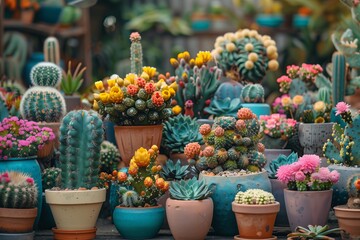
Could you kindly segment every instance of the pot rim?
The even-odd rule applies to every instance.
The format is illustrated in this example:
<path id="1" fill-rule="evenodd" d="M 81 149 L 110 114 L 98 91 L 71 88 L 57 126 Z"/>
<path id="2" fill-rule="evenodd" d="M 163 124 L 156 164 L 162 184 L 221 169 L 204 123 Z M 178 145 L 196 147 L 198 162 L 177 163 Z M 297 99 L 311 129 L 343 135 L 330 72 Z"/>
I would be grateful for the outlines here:
<path id="1" fill-rule="evenodd" d="M 153 209 L 162 208 L 164 207 L 160 204 L 159 204 L 155 206 L 145 207 L 131 207 L 121 206 L 119 205 L 114 208 L 125 209 L 142 209 L 140 210 L 147 209 Z"/>
<path id="2" fill-rule="evenodd" d="M 143 125 L 127 126 L 120 126 L 116 125 L 115 124 L 114 129 L 141 129 L 145 127 L 158 128 L 163 128 L 163 125 L 161 124 L 155 124 L 153 125 Z"/>
<path id="3" fill-rule="evenodd" d="M 260 205 L 240 204 L 233 201 L 232 204 L 232 211 L 236 213 L 240 213 L 256 214 L 261 214 L 276 213 L 280 211 L 280 203 L 276 201 L 274 202 L 276 203 Z"/>
<path id="4" fill-rule="evenodd" d="M 221 178 L 237 178 L 242 177 L 255 176 L 263 174 L 269 175 L 268 174 L 266 171 L 261 171 L 263 172 L 251 173 L 242 175 L 232 176 L 227 176 L 211 175 L 211 176 L 201 173 L 200 172 L 199 176 L 211 178 L 214 177 L 219 178 L 223 177 Z"/>
<path id="5" fill-rule="evenodd" d="M 205 198 L 207 199 L 197 200 L 183 200 L 173 199 L 169 197 L 167 200 L 167 201 L 170 200 L 174 202 L 182 202 L 180 203 L 189 202 L 189 203 L 196 202 L 200 202 L 198 203 L 205 202 L 203 201 L 210 202 L 208 201 L 212 202 L 212 198 L 211 197 Z"/>
<path id="6" fill-rule="evenodd" d="M 360 209 L 350 208 L 346 205 L 338 205 L 332 208 L 337 211 L 348 212 L 359 212 L 360 214 Z"/>
<path id="7" fill-rule="evenodd" d="M 46 203 L 50 204 L 51 205 L 71 205 L 92 204 L 96 204 L 103 203 L 106 199 L 106 191 L 105 187 L 100 189 L 86 190 L 56 190 L 46 189 L 45 191 L 45 195 Z M 74 195 L 78 197 L 73 197 Z"/>
<path id="8" fill-rule="evenodd" d="M 294 192 L 302 194 L 309 193 L 315 193 L 313 194 L 317 193 L 332 192 L 333 192 L 333 189 L 324 190 L 316 191 L 304 191 L 290 190 L 287 188 L 283 190 L 290 193 L 293 192 Z"/>
<path id="9" fill-rule="evenodd" d="M 336 164 L 331 164 L 327 167 L 331 167 L 329 168 L 333 167 L 337 169 L 346 170 L 350 170 L 348 169 L 355 170 L 359 170 L 360 172 L 360 167 L 348 166 Z"/>

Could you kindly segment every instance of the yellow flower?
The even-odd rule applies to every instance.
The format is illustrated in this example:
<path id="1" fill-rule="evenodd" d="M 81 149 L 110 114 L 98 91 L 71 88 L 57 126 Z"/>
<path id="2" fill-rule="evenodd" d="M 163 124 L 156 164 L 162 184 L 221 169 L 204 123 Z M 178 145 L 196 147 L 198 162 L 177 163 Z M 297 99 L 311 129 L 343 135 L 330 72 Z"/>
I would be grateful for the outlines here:
<path id="1" fill-rule="evenodd" d="M 317 101 L 314 105 L 313 107 L 316 112 L 325 112 L 326 108 L 326 106 L 324 102 L 322 101 Z"/>
<path id="2" fill-rule="evenodd" d="M 155 85 L 157 89 L 161 89 L 164 85 L 164 83 L 166 87 L 166 85 L 165 80 L 164 79 L 160 79 L 159 81 L 155 83 Z"/>
<path id="3" fill-rule="evenodd" d="M 293 97 L 293 103 L 297 105 L 301 105 L 303 102 L 303 96 L 299 95 L 297 95 Z"/>
<path id="4" fill-rule="evenodd" d="M 130 80 L 126 78 L 125 77 L 123 85 L 126 87 L 131 84 Z"/>
<path id="5" fill-rule="evenodd" d="M 189 62 L 190 68 L 193 68 L 195 65 L 195 60 L 193 59 L 192 58 Z"/>
<path id="6" fill-rule="evenodd" d="M 100 100 L 99 94 L 98 93 L 94 93 L 93 96 L 95 100 Z"/>
<path id="7" fill-rule="evenodd" d="M 199 51 L 196 58 L 200 58 L 202 60 L 203 64 L 205 64 L 212 60 L 212 57 L 210 51 Z"/>
<path id="8" fill-rule="evenodd" d="M 99 108 L 98 104 L 96 100 L 94 100 L 93 104 L 93 108 L 96 112 Z"/>
<path id="9" fill-rule="evenodd" d="M 155 76 L 156 72 L 156 68 L 147 66 L 145 66 L 145 68 L 144 66 L 142 70 L 144 70 L 142 71 L 148 74 L 150 79 L 151 79 Z"/>
<path id="10" fill-rule="evenodd" d="M 146 80 L 144 81 L 149 81 L 150 79 L 149 75 L 145 72 L 142 72 L 141 77 L 142 78 Z"/>
<path id="11" fill-rule="evenodd" d="M 179 60 L 183 58 L 183 53 L 179 53 L 177 56 L 178 61 Z"/>
<path id="12" fill-rule="evenodd" d="M 188 76 L 186 72 L 183 72 L 182 75 L 182 79 L 186 81 L 188 78 Z"/>
<path id="13" fill-rule="evenodd" d="M 100 93 L 99 96 L 100 100 L 105 104 L 110 102 L 110 97 L 109 93 L 105 93 L 107 92 L 103 93 Z"/>
<path id="14" fill-rule="evenodd" d="M 123 93 L 119 86 L 113 86 L 110 91 L 110 98 L 113 103 L 121 103 L 123 99 L 124 94 Z"/>
<path id="15" fill-rule="evenodd" d="M 177 115 L 181 113 L 182 112 L 182 108 L 178 105 L 177 105 L 173 107 L 172 110 L 175 116 L 176 115 Z"/>
<path id="16" fill-rule="evenodd" d="M 145 167 L 149 165 L 150 161 L 150 155 L 146 149 L 142 147 L 137 150 L 136 151 L 134 156 L 135 162 L 139 167 Z"/>
<path id="17" fill-rule="evenodd" d="M 169 91 L 170 90 L 163 90 L 161 93 L 162 96 L 165 101 L 168 101 L 166 100 L 170 99 L 171 95 Z"/>
<path id="18" fill-rule="evenodd" d="M 178 87 L 178 86 L 177 82 L 172 82 L 174 83 L 170 84 L 169 88 L 173 88 L 175 92 L 177 91 Z"/>
<path id="19" fill-rule="evenodd" d="M 117 81 L 118 76 L 117 75 L 113 75 L 110 77 L 111 78 L 107 80 L 108 85 L 110 88 L 114 86 L 116 86 L 114 85 L 118 82 Z"/>
<path id="20" fill-rule="evenodd" d="M 281 100 L 282 105 L 285 107 L 289 106 L 292 102 L 290 97 L 284 96 L 286 97 L 282 97 Z"/>
<path id="21" fill-rule="evenodd" d="M 156 152 L 159 150 L 157 145 L 152 145 L 151 148 L 153 150 Z"/>
<path id="22" fill-rule="evenodd" d="M 96 81 L 95 84 L 96 88 L 100 91 L 103 91 L 104 89 L 103 82 L 101 81 Z"/>
<path id="23" fill-rule="evenodd" d="M 195 65 L 199 68 L 201 68 L 203 64 L 203 63 L 202 59 L 197 57 L 195 60 Z"/>
<path id="24" fill-rule="evenodd" d="M 186 62 L 190 62 L 189 61 L 191 57 L 190 58 L 190 53 L 188 51 L 184 51 L 182 54 L 183 57 Z"/>
<path id="25" fill-rule="evenodd" d="M 175 96 L 176 92 L 174 89 L 175 88 L 169 87 L 169 90 L 171 97 Z"/>
<path id="26" fill-rule="evenodd" d="M 137 75 L 133 73 L 130 73 L 126 75 L 124 82 L 127 80 L 131 83 L 129 84 L 134 84 L 135 80 L 137 77 Z"/>
<path id="27" fill-rule="evenodd" d="M 325 121 L 326 120 L 322 117 L 318 117 L 315 119 L 315 123 L 324 123 Z"/>
<path id="28" fill-rule="evenodd" d="M 173 58 L 170 59 L 170 64 L 175 68 L 177 68 L 179 65 L 179 63 L 177 59 Z"/>
<path id="29" fill-rule="evenodd" d="M 124 80 L 122 78 L 118 78 L 117 81 L 118 86 L 122 87 L 124 84 Z"/>

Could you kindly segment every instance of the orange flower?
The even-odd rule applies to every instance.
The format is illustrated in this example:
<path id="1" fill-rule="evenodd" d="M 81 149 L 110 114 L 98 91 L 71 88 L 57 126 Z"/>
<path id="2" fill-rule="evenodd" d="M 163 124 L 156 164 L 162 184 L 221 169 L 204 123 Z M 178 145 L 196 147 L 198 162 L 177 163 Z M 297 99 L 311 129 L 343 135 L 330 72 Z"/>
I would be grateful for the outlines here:
<path id="1" fill-rule="evenodd" d="M 153 183 L 153 179 L 152 181 L 151 177 L 146 177 L 144 180 L 144 185 L 147 187 L 151 187 Z"/>
<path id="2" fill-rule="evenodd" d="M 354 184 L 357 190 L 360 190 L 360 179 L 357 179 Z"/>
<path id="3" fill-rule="evenodd" d="M 119 182 L 123 182 L 126 181 L 127 177 L 127 174 L 124 172 L 118 172 L 117 174 L 117 178 Z"/>
<path id="4" fill-rule="evenodd" d="M 158 178 L 155 183 L 157 188 L 162 189 L 163 189 L 165 182 L 163 178 Z"/>
<path id="5" fill-rule="evenodd" d="M 164 192 L 168 191 L 170 186 L 169 182 L 165 181 L 164 184 L 163 188 L 161 190 Z"/>

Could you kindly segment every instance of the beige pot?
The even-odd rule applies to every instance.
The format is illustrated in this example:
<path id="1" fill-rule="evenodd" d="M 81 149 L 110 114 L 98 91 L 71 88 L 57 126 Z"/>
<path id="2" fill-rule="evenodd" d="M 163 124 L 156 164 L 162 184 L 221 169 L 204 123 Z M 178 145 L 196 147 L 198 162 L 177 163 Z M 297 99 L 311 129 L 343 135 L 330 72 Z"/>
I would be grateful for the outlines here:
<path id="1" fill-rule="evenodd" d="M 335 213 L 336 218 L 337 216 L 339 226 L 341 229 L 345 231 L 345 235 L 350 235 L 347 237 L 351 237 L 351 239 L 360 239 L 360 209 L 350 209 L 345 205 L 342 205 L 334 207 Z"/>
<path id="2" fill-rule="evenodd" d="M 275 202 L 274 204 L 261 205 L 257 205 L 239 204 L 232 201 L 232 210 L 235 214 L 236 220 L 238 226 L 239 234 L 236 239 L 271 239 L 273 238 L 272 234 L 277 213 L 279 212 L 280 208 L 279 202 Z"/>
<path id="3" fill-rule="evenodd" d="M 45 193 L 46 202 L 49 204 L 57 227 L 57 229 L 68 230 L 84 230 L 94 228 L 102 205 L 106 198 L 106 189 L 98 189 L 96 190 L 80 190 L 58 191 L 46 190 Z"/>
<path id="4" fill-rule="evenodd" d="M 173 236 L 176 240 L 196 240 L 205 239 L 206 236 L 211 226 L 212 219 L 213 215 L 213 202 L 211 198 L 209 198 L 202 200 L 190 200 L 186 201 L 182 200 L 176 200 L 168 198 L 166 202 L 166 214 L 168 222 L 171 232 Z"/>
<path id="5" fill-rule="evenodd" d="M 37 215 L 37 208 L 24 209 L 10 208 L 0 208 L 0 232 L 13 233 L 22 233 L 31 232 L 33 228 L 34 222 Z"/>

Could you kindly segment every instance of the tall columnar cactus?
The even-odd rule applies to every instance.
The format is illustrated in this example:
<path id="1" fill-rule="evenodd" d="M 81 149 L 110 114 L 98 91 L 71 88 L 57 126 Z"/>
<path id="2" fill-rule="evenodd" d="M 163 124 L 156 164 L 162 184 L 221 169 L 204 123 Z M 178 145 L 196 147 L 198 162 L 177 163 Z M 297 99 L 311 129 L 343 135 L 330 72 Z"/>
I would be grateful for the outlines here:
<path id="1" fill-rule="evenodd" d="M 180 114 L 175 117 L 171 118 L 163 124 L 164 128 L 163 129 L 163 133 L 162 144 L 165 149 L 172 153 L 184 153 L 184 148 L 188 143 L 193 142 L 198 142 L 202 143 L 202 137 L 199 131 L 199 126 L 195 119 L 191 119 L 191 117 Z"/>
<path id="2" fill-rule="evenodd" d="M 202 152 L 199 143 L 190 143 L 185 147 L 184 152 L 188 159 L 190 164 L 195 166 L 199 171 L 206 170 L 210 170 L 216 174 L 225 170 L 231 170 L 242 169 L 252 171 L 258 171 L 265 166 L 266 162 L 265 156 L 263 154 L 265 148 L 263 144 L 259 143 L 260 136 L 259 132 L 260 128 L 259 122 L 254 114 L 247 108 L 242 108 L 237 113 L 238 120 L 233 117 L 220 117 L 215 120 L 212 129 L 209 124 L 203 124 L 199 130 L 207 147 Z"/>
<path id="3" fill-rule="evenodd" d="M 43 47 L 44 54 L 44 58 L 46 62 L 50 62 L 55 64 L 58 66 L 60 66 L 60 56 L 59 43 L 56 37 L 49 37 L 45 39 Z"/>
<path id="4" fill-rule="evenodd" d="M 130 57 L 131 65 L 131 72 L 140 76 L 142 72 L 143 65 L 143 57 L 142 48 L 141 41 L 140 43 L 141 38 L 140 34 L 138 32 L 134 32 L 130 35 L 131 45 L 130 51 L 131 55 Z"/>
<path id="5" fill-rule="evenodd" d="M 330 163 L 341 164 L 348 166 L 360 166 L 360 136 L 359 132 L 360 126 L 360 114 L 353 118 L 351 116 L 350 110 L 346 110 L 348 111 L 344 111 L 340 114 L 343 120 L 348 124 L 342 129 L 341 125 L 336 123 L 333 127 L 333 133 L 334 143 L 329 140 L 325 143 L 323 149 L 324 155 Z M 340 104 L 346 104 L 343 102 L 337 103 L 337 109 Z"/>
<path id="6" fill-rule="evenodd" d="M 41 62 L 37 64 L 31 69 L 30 76 L 30 78 L 33 85 L 37 86 L 41 86 L 56 87 L 60 82 L 62 78 L 62 72 L 60 68 L 61 67 L 59 67 L 53 63 L 47 62 Z"/>
<path id="7" fill-rule="evenodd" d="M 11 172 L 0 173 L 0 208 L 35 208 L 37 204 L 37 200 L 38 192 L 34 179 L 30 177 L 30 176 L 20 172 L 15 172 L 11 171 Z"/>
<path id="8" fill-rule="evenodd" d="M 98 178 L 100 163 L 100 156 L 101 144 L 103 140 L 104 131 L 102 127 L 102 121 L 99 116 L 95 111 L 78 110 L 69 112 L 64 118 L 60 128 L 60 155 L 59 159 L 60 161 L 62 188 L 67 188 L 74 189 L 82 187 L 89 188 L 96 186 Z"/>
<path id="9" fill-rule="evenodd" d="M 41 122 L 60 122 L 61 118 L 66 114 L 66 107 L 64 98 L 61 93 L 54 88 L 50 87 L 39 86 L 35 86 L 27 90 L 21 100 L 20 105 L 20 111 L 23 118 L 34 121 Z"/>
<path id="10" fill-rule="evenodd" d="M 248 84 L 242 89 L 241 96 L 242 101 L 246 103 L 262 103 L 264 102 L 264 98 L 265 92 L 263 87 L 259 84 Z"/>
<path id="11" fill-rule="evenodd" d="M 344 55 L 338 52 L 337 52 L 333 54 L 332 59 L 333 68 L 332 69 L 332 97 L 334 105 L 339 102 L 344 101 L 345 92 L 346 74 L 346 60 Z"/>

